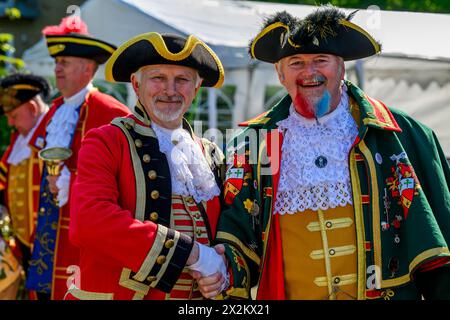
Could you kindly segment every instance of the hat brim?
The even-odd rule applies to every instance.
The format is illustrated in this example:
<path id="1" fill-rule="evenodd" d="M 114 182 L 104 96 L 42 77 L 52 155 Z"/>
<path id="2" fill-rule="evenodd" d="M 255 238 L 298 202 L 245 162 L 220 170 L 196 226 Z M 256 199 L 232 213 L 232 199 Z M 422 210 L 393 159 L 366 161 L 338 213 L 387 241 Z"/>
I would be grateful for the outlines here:
<path id="1" fill-rule="evenodd" d="M 0 113 L 7 113 L 17 108 L 30 100 L 39 94 L 42 94 L 43 98 L 46 99 L 50 91 L 50 87 L 46 79 L 37 75 L 16 73 L 8 76 L 0 80 Z"/>
<path id="2" fill-rule="evenodd" d="M 107 62 L 105 68 L 105 79 L 112 82 L 130 82 L 130 76 L 144 66 L 159 64 L 164 64 L 179 65 L 193 68 L 198 71 L 203 80 L 202 87 L 220 87 L 224 80 L 224 69 L 220 60 L 214 52 L 203 42 L 192 35 L 186 38 L 177 35 L 165 34 L 161 35 L 155 32 L 151 32 L 134 37 L 118 48 Z"/>
<path id="3" fill-rule="evenodd" d="M 342 18 L 339 22 L 340 28 L 336 30 L 333 36 L 330 36 L 325 39 L 315 39 L 318 41 L 310 41 L 307 43 L 295 43 L 290 36 L 289 26 L 281 22 L 277 22 L 270 25 L 265 28 L 255 37 L 250 46 L 250 53 L 252 58 L 271 63 L 276 63 L 282 58 L 296 54 L 330 54 L 342 57 L 346 61 L 364 58 L 379 53 L 381 50 L 380 45 L 364 30 L 355 24 Z"/>
<path id="4" fill-rule="evenodd" d="M 74 33 L 70 34 L 62 35 L 47 35 L 45 36 L 49 53 L 53 57 L 55 58 L 59 56 L 71 56 L 85 58 L 93 60 L 100 64 L 105 63 L 117 48 L 113 45 L 108 43 L 88 36 Z"/>

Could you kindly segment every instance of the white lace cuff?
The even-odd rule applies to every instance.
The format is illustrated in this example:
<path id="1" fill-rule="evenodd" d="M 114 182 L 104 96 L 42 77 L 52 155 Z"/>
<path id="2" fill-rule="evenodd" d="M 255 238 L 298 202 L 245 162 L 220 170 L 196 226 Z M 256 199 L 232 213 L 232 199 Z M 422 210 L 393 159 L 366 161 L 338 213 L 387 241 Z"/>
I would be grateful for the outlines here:
<path id="1" fill-rule="evenodd" d="M 69 170 L 68 170 L 66 166 L 63 166 L 61 173 L 56 182 L 56 185 L 59 189 L 57 197 L 59 203 L 59 207 L 61 207 L 65 205 L 68 201 L 69 195 L 69 191 L 71 174 Z"/>

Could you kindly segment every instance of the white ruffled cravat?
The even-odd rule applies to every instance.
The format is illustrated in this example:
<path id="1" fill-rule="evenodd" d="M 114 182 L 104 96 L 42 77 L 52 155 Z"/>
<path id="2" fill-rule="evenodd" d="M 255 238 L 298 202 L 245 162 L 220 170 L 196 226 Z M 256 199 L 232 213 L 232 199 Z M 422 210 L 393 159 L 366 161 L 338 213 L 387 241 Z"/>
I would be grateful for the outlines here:
<path id="1" fill-rule="evenodd" d="M 91 82 L 86 87 L 74 95 L 68 98 L 64 98 L 64 102 L 56 111 L 47 127 L 46 142 L 46 148 L 57 147 L 70 148 L 73 135 L 78 121 L 79 115 L 77 108 L 81 106 L 85 99 L 87 93 L 94 88 Z M 60 175 L 56 182 L 56 186 L 58 187 L 59 191 L 57 196 L 60 207 L 67 203 L 69 195 L 70 177 L 70 172 L 66 166 L 64 165 Z"/>
<path id="2" fill-rule="evenodd" d="M 35 131 L 42 119 L 44 115 L 43 113 L 38 119 L 35 125 L 26 136 L 19 135 L 16 140 L 9 156 L 6 162 L 11 165 L 17 165 L 23 161 L 30 158 L 31 154 L 31 149 L 28 144 Z"/>
<path id="3" fill-rule="evenodd" d="M 352 204 L 352 198 L 348 160 L 349 151 L 358 133 L 358 129 L 349 109 L 348 96 L 344 88 L 339 105 L 334 111 L 322 117 L 318 120 L 305 118 L 298 114 L 293 106 L 290 107 L 290 115 L 285 119 L 278 122 L 279 130 L 284 133 L 282 150 L 280 178 L 274 212 L 282 215 L 286 213 L 292 214 L 310 209 L 314 210 L 331 208 Z"/>
<path id="4" fill-rule="evenodd" d="M 186 130 L 180 127 L 174 130 L 170 130 L 162 127 L 152 122 L 151 125 L 157 136 L 160 149 L 166 156 L 168 161 L 171 176 L 172 192 L 174 194 L 185 196 L 192 196 L 197 202 L 209 200 L 220 194 L 220 190 L 216 183 L 213 173 L 208 165 L 200 147 L 192 138 Z"/>

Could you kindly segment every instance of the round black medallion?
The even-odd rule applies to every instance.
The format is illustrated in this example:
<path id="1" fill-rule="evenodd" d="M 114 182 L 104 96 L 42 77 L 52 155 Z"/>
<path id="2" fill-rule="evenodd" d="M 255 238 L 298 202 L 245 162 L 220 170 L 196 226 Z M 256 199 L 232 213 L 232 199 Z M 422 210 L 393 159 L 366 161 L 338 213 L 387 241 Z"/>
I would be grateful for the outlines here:
<path id="1" fill-rule="evenodd" d="M 324 168 L 327 164 L 327 158 L 323 156 L 318 156 L 320 157 L 317 157 L 315 161 L 315 165 L 319 168 Z"/>

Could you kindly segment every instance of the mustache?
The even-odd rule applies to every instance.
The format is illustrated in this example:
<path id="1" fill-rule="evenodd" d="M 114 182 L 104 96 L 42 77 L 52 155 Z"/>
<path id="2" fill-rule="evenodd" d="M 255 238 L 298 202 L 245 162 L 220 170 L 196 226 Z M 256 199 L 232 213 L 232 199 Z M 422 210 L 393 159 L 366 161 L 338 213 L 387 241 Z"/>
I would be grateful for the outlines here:
<path id="1" fill-rule="evenodd" d="M 322 75 L 314 75 L 314 76 L 307 78 L 297 79 L 296 82 L 297 85 L 302 85 L 306 83 L 319 82 L 324 82 L 326 81 L 326 77 Z"/>
<path id="2" fill-rule="evenodd" d="M 154 102 L 167 102 L 171 103 L 176 102 L 183 102 L 183 97 L 180 95 L 174 95 L 170 96 L 166 95 L 158 95 L 154 97 Z"/>

